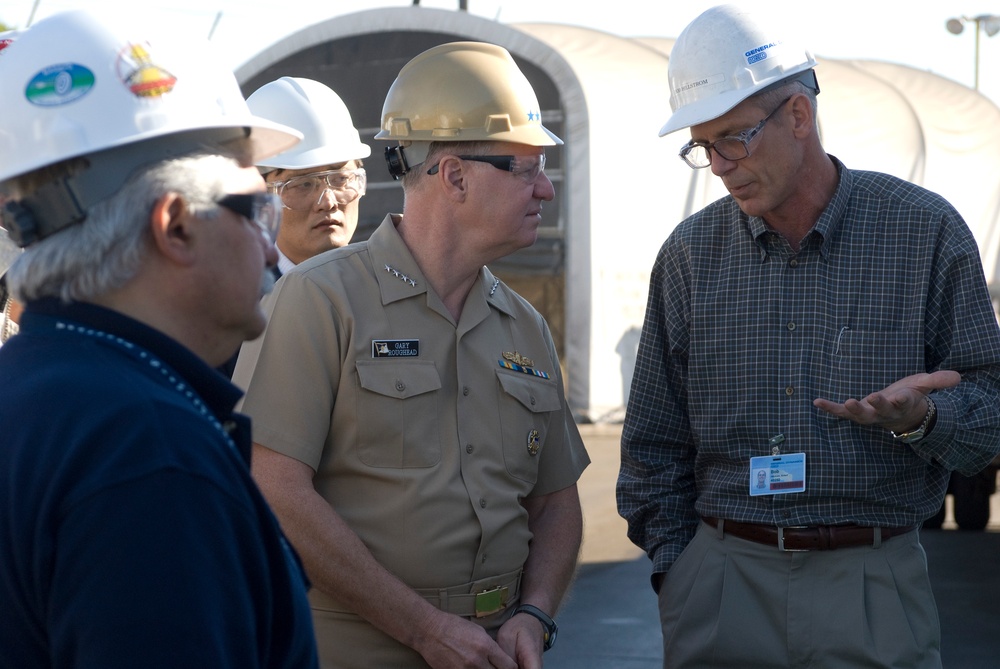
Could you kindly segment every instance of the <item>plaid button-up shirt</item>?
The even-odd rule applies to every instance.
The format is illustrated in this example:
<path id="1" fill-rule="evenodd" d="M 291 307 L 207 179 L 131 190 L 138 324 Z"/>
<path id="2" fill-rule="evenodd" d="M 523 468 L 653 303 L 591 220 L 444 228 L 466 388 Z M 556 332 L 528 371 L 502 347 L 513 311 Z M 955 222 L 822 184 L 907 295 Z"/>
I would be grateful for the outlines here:
<path id="1" fill-rule="evenodd" d="M 681 223 L 664 244 L 655 263 L 622 440 L 622 463 L 618 486 L 619 511 L 629 524 L 629 537 L 652 557 L 654 572 L 666 571 L 693 535 L 700 516 L 779 526 L 846 524 L 899 527 L 917 524 L 939 508 L 951 469 L 973 474 L 1000 452 L 1000 333 L 988 293 L 976 241 L 959 214 L 941 196 L 885 174 L 849 170 L 836 160 L 841 180 L 834 196 L 797 253 L 760 219 L 743 214 L 732 197 L 723 198 Z M 896 442 L 887 430 L 834 417 L 813 406 L 815 397 L 837 401 L 863 397 L 908 375 L 940 369 L 956 370 L 963 375 L 959 386 L 934 392 L 937 422 L 928 437 L 910 446 Z M 806 453 L 806 492 L 750 497 L 750 457 L 771 454 L 775 442 L 782 453 Z"/>

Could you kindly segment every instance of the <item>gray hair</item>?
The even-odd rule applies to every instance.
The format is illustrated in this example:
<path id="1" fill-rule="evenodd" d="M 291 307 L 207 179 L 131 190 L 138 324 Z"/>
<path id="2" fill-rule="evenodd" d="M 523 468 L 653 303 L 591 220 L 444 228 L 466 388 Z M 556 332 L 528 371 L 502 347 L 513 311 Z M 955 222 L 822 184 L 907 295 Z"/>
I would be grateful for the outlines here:
<path id="1" fill-rule="evenodd" d="M 422 164 L 406 173 L 402 179 L 404 191 L 414 188 L 424 179 L 429 168 L 438 162 L 439 156 L 446 155 L 488 155 L 496 149 L 496 142 L 481 140 L 479 141 L 445 142 L 439 141 L 431 142 L 427 151 L 427 155 Z"/>
<path id="2" fill-rule="evenodd" d="M 115 194 L 92 207 L 83 223 L 71 226 L 25 249 L 8 271 L 7 278 L 12 294 L 23 302 L 44 297 L 58 297 L 65 301 L 90 301 L 121 288 L 136 276 L 151 247 L 149 217 L 155 203 L 170 192 L 181 194 L 187 201 L 192 214 L 209 218 L 218 215 L 219 207 L 213 202 L 223 194 L 222 178 L 230 168 L 239 168 L 238 161 L 226 156 L 201 154 L 158 162 L 136 172 Z"/>
<path id="3" fill-rule="evenodd" d="M 797 80 L 794 80 L 768 88 L 750 98 L 753 102 L 763 110 L 769 112 L 777 107 L 791 96 L 801 93 L 807 97 L 812 108 L 814 122 L 818 122 L 818 103 L 816 90 Z"/>

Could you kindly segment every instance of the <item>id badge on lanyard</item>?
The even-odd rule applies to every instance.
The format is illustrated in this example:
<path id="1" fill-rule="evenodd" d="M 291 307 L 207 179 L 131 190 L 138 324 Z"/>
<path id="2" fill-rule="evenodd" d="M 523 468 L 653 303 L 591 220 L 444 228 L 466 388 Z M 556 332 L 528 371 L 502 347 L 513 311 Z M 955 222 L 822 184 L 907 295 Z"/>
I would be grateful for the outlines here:
<path id="1" fill-rule="evenodd" d="M 750 461 L 750 471 L 749 492 L 750 496 L 772 495 L 804 492 L 806 488 L 806 453 L 798 453 L 780 454 L 776 445 L 780 442 L 778 437 L 771 439 L 773 448 L 772 455 L 752 457 Z"/>

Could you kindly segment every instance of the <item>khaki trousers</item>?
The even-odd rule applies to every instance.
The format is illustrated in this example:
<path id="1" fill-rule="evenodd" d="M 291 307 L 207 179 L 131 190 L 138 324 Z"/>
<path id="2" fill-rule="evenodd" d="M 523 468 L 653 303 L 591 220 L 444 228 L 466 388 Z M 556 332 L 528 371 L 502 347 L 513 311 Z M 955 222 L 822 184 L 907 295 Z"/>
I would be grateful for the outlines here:
<path id="1" fill-rule="evenodd" d="M 313 609 L 313 620 L 320 660 L 321 669 L 425 669 L 429 666 L 418 653 L 381 632 L 356 615 L 345 613 Z"/>
<path id="2" fill-rule="evenodd" d="M 383 633 L 355 614 L 312 608 L 312 615 L 321 669 L 428 669 L 428 665 L 419 653 Z M 495 640 L 499 628 L 512 614 L 516 601 L 505 610 L 491 616 L 478 619 L 466 618 L 484 627 Z"/>
<path id="3" fill-rule="evenodd" d="M 664 669 L 782 668 L 839 669 L 906 667 L 917 669 L 941 669 L 939 619 L 927 572 L 926 557 L 916 531 L 883 541 L 882 545 L 845 548 L 830 551 L 788 552 L 730 536 L 701 522 L 696 535 L 667 574 L 660 591 L 659 605 L 664 641 Z"/>

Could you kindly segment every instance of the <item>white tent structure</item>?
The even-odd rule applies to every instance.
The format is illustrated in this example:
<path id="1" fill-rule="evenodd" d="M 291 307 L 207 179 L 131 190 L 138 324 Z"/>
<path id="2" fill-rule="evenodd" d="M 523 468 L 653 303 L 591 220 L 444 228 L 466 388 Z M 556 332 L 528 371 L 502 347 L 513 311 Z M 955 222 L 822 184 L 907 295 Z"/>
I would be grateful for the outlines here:
<path id="1" fill-rule="evenodd" d="M 672 39 L 627 39 L 589 29 L 555 24 L 502 24 L 460 12 L 410 7 L 359 12 L 313 25 L 265 49 L 236 71 L 246 94 L 278 76 L 304 76 L 324 81 L 342 95 L 368 139 L 378 130 L 380 107 L 393 77 L 408 59 L 434 44 L 463 40 L 489 41 L 507 48 L 523 68 L 539 95 L 544 123 L 566 141 L 548 152 L 558 199 L 547 208 L 536 254 L 510 266 L 510 279 L 499 266 L 498 274 L 531 299 L 538 285 L 559 286 L 554 303 L 537 305 L 553 324 L 565 369 L 570 403 L 580 421 L 620 419 L 626 400 L 652 263 L 659 246 L 680 220 L 726 193 L 709 170 L 691 171 L 676 155 L 686 133 L 659 138 L 657 132 L 670 113 L 666 75 Z M 937 75 L 883 62 L 821 60 L 816 68 L 821 88 L 819 120 L 826 148 L 851 168 L 880 170 L 912 181 L 946 196 L 965 217 L 980 244 L 988 280 L 1000 284 L 1000 109 L 974 91 Z M 375 149 L 369 163 L 370 191 L 361 209 L 371 225 L 402 202 L 396 185 L 382 175 L 379 143 L 369 140 Z"/>

